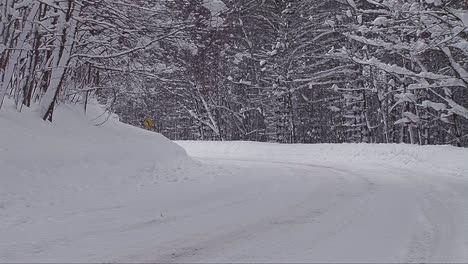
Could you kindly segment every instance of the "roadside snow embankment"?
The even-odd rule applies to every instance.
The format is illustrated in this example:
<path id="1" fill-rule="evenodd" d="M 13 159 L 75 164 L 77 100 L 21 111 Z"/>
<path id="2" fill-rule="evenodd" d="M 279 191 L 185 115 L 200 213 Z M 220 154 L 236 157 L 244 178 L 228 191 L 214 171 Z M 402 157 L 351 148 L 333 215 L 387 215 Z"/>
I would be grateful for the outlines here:
<path id="1" fill-rule="evenodd" d="M 263 161 L 286 162 L 335 167 L 340 167 L 344 166 L 351 167 L 355 165 L 359 167 L 380 165 L 386 166 L 437 171 L 456 176 L 468 176 L 468 149 L 445 146 L 422 146 L 398 144 L 279 144 L 248 142 L 210 142 L 188 141 L 178 141 L 177 143 L 185 148 L 190 156 L 199 157 L 216 157 L 228 159 L 245 159 Z"/>
<path id="2" fill-rule="evenodd" d="M 106 200 L 111 204 L 116 199 L 124 199 L 135 196 L 145 186 L 153 186 L 163 182 L 185 181 L 184 170 L 192 162 L 183 149 L 161 135 L 133 127 L 119 122 L 117 116 L 111 116 L 107 122 L 100 126 L 95 126 L 106 119 L 101 107 L 95 102 L 90 104 L 84 116 L 82 105 L 62 105 L 55 111 L 53 123 L 45 122 L 40 119 L 36 109 L 23 109 L 22 114 L 16 111 L 11 101 L 7 100 L 0 112 L 0 220 L 0 227 L 17 222 L 17 215 L 39 214 L 66 208 L 106 204 Z M 182 173 L 175 174 L 176 170 Z"/>

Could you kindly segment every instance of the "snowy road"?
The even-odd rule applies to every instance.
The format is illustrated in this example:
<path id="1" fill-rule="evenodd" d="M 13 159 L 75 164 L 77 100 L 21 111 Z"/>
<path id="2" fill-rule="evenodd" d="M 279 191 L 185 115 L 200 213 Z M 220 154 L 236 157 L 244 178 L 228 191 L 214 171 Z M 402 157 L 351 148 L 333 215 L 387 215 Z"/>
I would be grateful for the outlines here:
<path id="1" fill-rule="evenodd" d="M 199 145 L 186 144 L 187 151 L 201 164 L 185 174 L 199 175 L 193 179 L 142 187 L 138 195 L 124 193 L 98 201 L 77 200 L 74 205 L 53 206 L 54 210 L 39 210 L 36 216 L 25 214 L 18 221 L 0 227 L 0 262 L 126 262 L 382 262 L 466 262 L 468 243 L 468 182 L 466 177 L 402 168 L 356 165 L 331 166 L 310 164 L 291 158 L 280 161 L 263 156 L 256 159 L 249 154 L 240 152 L 235 155 L 223 155 Z"/>
<path id="2" fill-rule="evenodd" d="M 465 262 L 467 253 L 466 182 L 462 185 L 458 182 L 439 182 L 434 178 L 428 181 L 412 176 L 415 172 L 402 170 L 382 175 L 382 170 L 355 171 L 296 164 L 261 161 L 224 160 L 217 158 L 202 158 L 203 162 L 219 166 L 227 166 L 246 170 L 241 174 L 235 175 L 237 179 L 229 184 L 229 188 L 218 192 L 215 199 L 223 206 L 208 206 L 203 202 L 202 209 L 192 211 L 190 218 L 172 223 L 174 228 L 181 227 L 170 240 L 165 242 L 165 249 L 159 248 L 152 257 L 149 249 L 141 253 L 136 261 L 175 262 L 406 262 Z M 134 256 L 124 260 L 134 261 Z"/>

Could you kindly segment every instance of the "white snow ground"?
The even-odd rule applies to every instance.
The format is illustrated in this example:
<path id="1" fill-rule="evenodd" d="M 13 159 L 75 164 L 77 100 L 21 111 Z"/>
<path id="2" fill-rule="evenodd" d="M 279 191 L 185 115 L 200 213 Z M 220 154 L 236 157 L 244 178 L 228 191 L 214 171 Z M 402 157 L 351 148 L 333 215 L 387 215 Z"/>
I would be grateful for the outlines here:
<path id="1" fill-rule="evenodd" d="M 240 142 L 178 142 L 195 160 L 190 159 L 181 148 L 159 135 L 121 124 L 114 117 L 102 127 L 88 125 L 99 112 L 99 106 L 91 105 L 86 119 L 79 106 L 61 106 L 52 125 L 38 120 L 35 111 L 15 112 L 7 100 L 7 108 L 0 110 L 0 262 L 468 262 L 468 150 L 445 146 L 422 147 L 403 145 L 286 145 Z"/>

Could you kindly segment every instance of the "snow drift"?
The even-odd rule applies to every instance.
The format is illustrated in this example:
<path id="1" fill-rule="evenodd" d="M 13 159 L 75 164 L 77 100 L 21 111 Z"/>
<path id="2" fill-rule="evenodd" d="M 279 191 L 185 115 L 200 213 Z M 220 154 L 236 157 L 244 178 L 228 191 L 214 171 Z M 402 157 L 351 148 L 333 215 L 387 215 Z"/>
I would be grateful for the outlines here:
<path id="1" fill-rule="evenodd" d="M 0 113 L 0 228 L 16 220 L 20 212 L 34 214 L 55 209 L 60 207 L 87 206 L 119 197 L 125 197 L 124 193 L 130 193 L 137 196 L 136 188 L 150 184 L 157 184 L 161 182 L 181 180 L 174 174 L 167 174 L 177 168 L 182 168 L 191 163 L 185 151 L 180 147 L 161 135 L 120 123 L 117 116 L 112 115 L 107 122 L 99 126 L 108 117 L 96 102 L 90 103 L 84 116 L 83 105 L 62 105 L 55 111 L 53 123 L 45 122 L 38 117 L 38 109 L 23 109 L 22 114 L 15 110 L 11 101 L 6 100 Z"/>

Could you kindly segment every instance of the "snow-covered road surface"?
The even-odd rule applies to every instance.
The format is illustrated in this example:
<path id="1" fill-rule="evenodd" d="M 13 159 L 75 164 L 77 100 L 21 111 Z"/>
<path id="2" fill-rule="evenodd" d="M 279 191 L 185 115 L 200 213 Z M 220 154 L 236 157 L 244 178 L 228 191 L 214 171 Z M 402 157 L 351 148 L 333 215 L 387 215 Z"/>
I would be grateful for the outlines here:
<path id="1" fill-rule="evenodd" d="M 209 147 L 199 160 L 202 164 L 193 170 L 194 174 L 206 173 L 194 181 L 189 181 L 144 188 L 137 197 L 122 199 L 118 197 L 104 204 L 89 208 L 66 210 L 28 219 L 0 230 L 0 261 L 47 262 L 75 261 L 84 262 L 299 262 L 467 262 L 468 219 L 466 213 L 468 206 L 466 178 L 437 174 L 425 174 L 408 169 L 359 166 L 359 171 L 351 166 L 333 167 L 288 162 L 268 161 L 264 157 L 255 161 L 230 157 L 210 156 Z"/>
<path id="2" fill-rule="evenodd" d="M 229 161 L 224 160 L 222 165 L 247 166 L 258 175 L 264 174 L 264 177 L 245 174 L 250 179 L 256 177 L 260 179 L 246 188 L 233 185 L 234 189 L 238 190 L 237 195 L 247 198 L 237 203 L 229 203 L 221 210 L 212 213 L 211 219 L 217 219 L 221 225 L 213 230 L 210 221 L 203 222 L 200 235 L 193 237 L 184 236 L 176 241 L 176 249 L 155 259 L 156 261 L 171 262 L 322 262 L 462 262 L 466 261 L 466 190 L 454 182 L 441 188 L 411 177 L 411 171 L 403 170 L 383 175 L 381 170 L 354 171 L 284 163 Z M 223 221 L 225 216 L 235 222 Z M 244 192 L 250 192 L 253 187 L 253 195 Z"/>
<path id="3" fill-rule="evenodd" d="M 174 240 L 175 244 L 169 251 L 154 258 L 143 258 L 142 261 L 185 262 L 377 262 L 467 262 L 468 215 L 468 183 L 465 178 L 405 168 L 367 166 L 319 166 L 301 162 L 268 160 L 268 155 L 252 159 L 251 153 L 229 153 L 227 158 L 222 158 L 216 150 L 227 150 L 230 146 L 219 144 L 218 148 L 202 143 L 181 143 L 193 155 L 203 156 L 200 161 L 237 171 L 236 167 L 245 169 L 245 173 L 234 173 L 229 193 L 222 192 L 218 199 L 228 201 L 242 199 L 237 202 L 225 202 L 223 207 L 211 212 L 207 220 L 197 221 L 200 233 L 183 237 Z M 234 197 L 228 197 L 234 191 Z"/>

